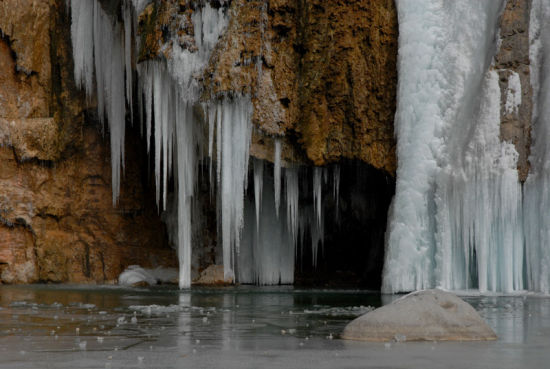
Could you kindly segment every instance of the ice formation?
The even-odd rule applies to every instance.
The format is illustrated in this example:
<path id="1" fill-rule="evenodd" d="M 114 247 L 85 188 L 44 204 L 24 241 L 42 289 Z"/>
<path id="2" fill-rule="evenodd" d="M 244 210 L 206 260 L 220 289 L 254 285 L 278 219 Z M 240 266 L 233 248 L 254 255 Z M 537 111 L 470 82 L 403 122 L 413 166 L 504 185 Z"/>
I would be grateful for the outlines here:
<path id="1" fill-rule="evenodd" d="M 324 231 L 323 229 L 322 208 L 322 179 L 326 174 L 325 168 L 317 167 L 313 167 L 313 204 L 314 214 L 316 221 L 310 225 L 311 233 L 312 262 L 313 266 L 317 266 L 318 256 L 318 248 L 319 244 L 322 240 Z"/>
<path id="2" fill-rule="evenodd" d="M 260 160 L 254 158 L 254 196 L 245 198 L 244 217 L 242 239 L 239 251 L 236 255 L 237 263 L 237 281 L 241 283 L 253 283 L 262 285 L 285 284 L 293 284 L 295 263 L 298 254 L 303 261 L 305 234 L 309 233 L 311 240 L 312 265 L 316 266 L 318 258 L 318 247 L 323 243 L 323 230 L 322 203 L 317 202 L 321 195 L 325 168 L 316 168 L 313 179 L 316 183 L 314 203 L 306 204 L 304 199 L 300 198 L 301 192 L 306 188 L 305 183 L 310 182 L 307 169 L 294 167 L 282 168 L 277 169 L 277 164 L 273 164 L 273 171 L 267 169 L 267 165 Z M 278 170 L 284 181 L 280 182 L 280 199 L 277 200 L 276 187 L 278 182 L 275 178 Z M 285 211 L 277 211 L 277 201 L 280 205 Z M 319 208 L 315 208 L 315 202 Z"/>
<path id="3" fill-rule="evenodd" d="M 508 87 L 506 92 L 506 96 L 505 109 L 507 114 L 517 114 L 520 105 L 522 100 L 521 97 L 522 92 L 521 87 L 520 78 L 517 72 L 511 72 L 508 81 Z"/>
<path id="4" fill-rule="evenodd" d="M 177 244 L 179 263 L 179 287 L 190 287 L 191 277 L 193 219 L 197 219 L 195 192 L 198 168 L 203 152 L 208 154 L 211 187 L 219 189 L 217 195 L 225 280 L 264 284 L 293 283 L 295 251 L 307 228 L 312 233 L 313 263 L 317 261 L 317 248 L 323 238 L 322 203 L 321 199 L 323 182 L 327 182 L 327 170 L 316 167 L 313 174 L 313 211 L 299 211 L 300 183 L 299 169 L 281 167 L 281 138 L 274 138 L 274 172 L 265 170 L 263 161 L 254 159 L 253 171 L 254 185 L 254 201 L 245 198 L 248 186 L 249 150 L 252 131 L 252 105 L 250 97 L 237 95 L 214 96 L 208 101 L 201 101 L 200 75 L 208 63 L 211 53 L 230 21 L 226 7 L 212 8 L 208 2 L 200 3 L 192 14 L 196 51 L 181 47 L 179 42 L 171 42 L 170 57 L 165 60 L 150 60 L 136 64 L 134 59 L 137 52 L 137 16 L 151 0 L 122 0 L 120 7 L 121 22 L 104 10 L 99 1 L 66 0 L 71 9 L 74 74 L 77 85 L 85 90 L 89 99 L 96 98 L 100 120 L 107 124 L 111 139 L 113 203 L 117 203 L 124 162 L 124 141 L 126 118 L 130 123 L 139 120 L 154 166 L 155 195 L 157 204 L 169 229 L 170 239 Z M 267 7 L 262 10 L 262 43 L 267 20 Z M 208 125 L 208 137 L 203 140 L 201 123 Z M 170 177 L 174 179 L 175 193 L 169 194 Z M 204 119 L 197 117 L 196 108 L 202 108 Z M 338 181 L 335 176 L 335 191 L 337 195 Z M 286 206 L 286 212 L 280 212 L 280 206 Z M 257 71 L 261 76 L 261 59 Z M 213 171 L 214 162 L 216 167 L 215 181 Z M 139 274 L 135 269 L 130 276 Z"/>
<path id="5" fill-rule="evenodd" d="M 144 62 L 138 65 L 140 113 L 144 110 L 146 115 L 142 118 L 148 151 L 153 141 L 154 172 L 156 188 L 156 199 L 160 210 L 166 209 L 168 179 L 172 175 L 176 176 L 177 198 L 177 224 L 176 235 L 180 265 L 180 287 L 188 287 L 191 282 L 191 213 L 197 165 L 197 146 L 201 144 L 200 136 L 195 133 L 197 123 L 192 110 L 199 102 L 200 85 L 195 77 L 206 65 L 213 48 L 228 22 L 228 17 L 222 8 L 213 10 L 208 3 L 193 13 L 194 32 L 197 50 L 193 52 L 181 49 L 178 43 L 174 43 L 172 57 L 167 62 L 157 61 Z M 123 22 L 119 23 L 105 12 L 98 1 L 70 0 L 72 22 L 71 29 L 75 67 L 75 77 L 77 84 L 85 89 L 88 97 L 96 96 L 100 121 L 106 120 L 110 131 L 113 193 L 113 204 L 118 201 L 121 170 L 124 163 L 124 136 L 126 112 L 133 118 L 133 47 L 132 38 L 135 34 L 136 14 L 147 4 L 148 0 L 124 0 L 121 6 Z M 220 105 L 230 114 L 232 102 L 225 102 Z M 231 126 L 233 116 L 226 118 Z M 243 105 L 236 102 L 237 110 Z"/>
<path id="6" fill-rule="evenodd" d="M 298 169 L 294 168 L 285 168 L 285 175 L 286 200 L 287 210 L 287 228 L 292 238 L 295 249 L 298 243 L 299 223 L 299 176 Z"/>
<path id="7" fill-rule="evenodd" d="M 281 192 L 281 142 L 279 138 L 275 139 L 274 158 L 274 180 L 275 202 L 275 210 L 278 217 L 279 212 Z"/>
<path id="8" fill-rule="evenodd" d="M 127 51 L 133 46 L 125 44 L 132 37 L 125 37 L 125 32 L 131 32 L 132 23 L 126 27 L 122 27 L 111 19 L 105 12 L 98 1 L 90 1 L 70 0 L 72 22 L 71 29 L 74 63 L 74 74 L 77 85 L 84 88 L 88 97 L 96 96 L 99 118 L 103 124 L 107 120 L 110 132 L 113 199 L 113 204 L 117 204 L 119 193 L 121 173 L 124 163 L 124 137 L 125 133 L 126 101 L 125 89 L 127 89 L 126 80 L 131 81 L 131 73 L 125 74 L 132 70 L 132 66 L 125 63 L 132 63 Z M 132 11 L 126 3 L 123 8 L 126 16 Z M 131 101 L 131 93 L 127 100 Z"/>
<path id="9" fill-rule="evenodd" d="M 550 70 L 550 61 L 547 56 L 550 55 L 549 36 L 550 28 L 550 2 L 541 0 L 534 0 L 531 8 L 530 41 L 531 81 L 533 88 L 533 112 L 532 143 L 530 162 L 531 166 L 529 175 L 524 186 L 524 220 L 527 266 L 526 274 L 527 278 L 527 287 L 532 290 L 550 294 L 550 214 L 548 210 L 550 206 L 550 152 L 548 148 L 550 137 L 550 122 L 548 118 L 550 110 L 550 79 L 546 71 Z"/>
<path id="10" fill-rule="evenodd" d="M 234 272 L 235 256 L 239 253 L 241 233 L 243 227 L 244 211 L 244 196 L 247 184 L 250 139 L 252 131 L 251 121 L 252 105 L 249 98 L 239 98 L 234 101 L 224 102 L 215 106 L 217 117 L 218 127 L 217 131 L 218 139 L 217 149 L 218 153 L 218 183 L 220 195 L 221 222 L 224 274 L 225 279 L 234 280 Z"/>
<path id="11" fill-rule="evenodd" d="M 285 284 L 294 283 L 294 267 L 295 249 L 291 234 L 289 230 L 285 212 L 276 213 L 275 196 L 273 181 L 265 181 L 261 200 L 261 215 L 259 219 L 259 226 L 255 219 L 255 202 L 248 199 L 245 202 L 245 218 L 241 248 L 238 257 L 238 282 L 243 283 L 253 283 L 262 285 Z"/>
<path id="12" fill-rule="evenodd" d="M 503 5 L 503 1 L 481 2 L 474 0 L 456 2 L 397 0 L 400 29 L 398 67 L 399 73 L 398 104 L 395 121 L 399 163 L 395 196 L 389 221 L 385 263 L 383 277 L 383 290 L 387 292 L 410 291 L 438 286 L 448 289 L 478 288 L 482 291 L 512 291 L 524 288 L 524 245 L 522 215 L 522 193 L 517 172 L 517 152 L 512 144 L 500 141 L 500 92 L 497 73 L 490 67 L 496 51 L 497 22 Z M 512 77 L 510 88 L 519 91 Z M 513 97 L 512 105 L 517 104 L 517 98 Z"/>
<path id="13" fill-rule="evenodd" d="M 261 207 L 263 186 L 263 179 L 264 165 L 263 161 L 258 159 L 253 159 L 254 189 L 255 199 L 256 219 L 256 223 L 258 228 L 259 226 Z"/>

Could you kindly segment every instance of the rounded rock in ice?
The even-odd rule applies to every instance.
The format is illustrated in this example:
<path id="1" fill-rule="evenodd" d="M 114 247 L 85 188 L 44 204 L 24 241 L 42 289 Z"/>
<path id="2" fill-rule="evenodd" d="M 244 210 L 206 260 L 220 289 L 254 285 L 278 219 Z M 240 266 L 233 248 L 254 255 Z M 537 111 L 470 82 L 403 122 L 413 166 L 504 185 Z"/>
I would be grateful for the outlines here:
<path id="1" fill-rule="evenodd" d="M 350 340 L 371 341 L 393 341 L 398 336 L 404 341 L 463 341 L 496 340 L 497 336 L 476 311 L 472 306 L 455 295 L 438 289 L 424 290 L 409 294 L 387 305 L 372 311 L 350 322 L 345 328 L 341 338 Z"/>

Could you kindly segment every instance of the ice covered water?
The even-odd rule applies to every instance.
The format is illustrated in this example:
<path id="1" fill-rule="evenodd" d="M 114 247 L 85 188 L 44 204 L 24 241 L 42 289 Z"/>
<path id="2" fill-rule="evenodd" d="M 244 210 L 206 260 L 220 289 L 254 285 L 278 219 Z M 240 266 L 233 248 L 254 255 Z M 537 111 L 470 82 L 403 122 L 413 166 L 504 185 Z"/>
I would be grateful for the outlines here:
<path id="1" fill-rule="evenodd" d="M 306 290 L 278 287 L 238 287 L 222 289 L 196 289 L 180 291 L 166 288 L 142 289 L 52 286 L 0 286 L 0 368 L 103 368 L 107 362 L 114 368 L 135 368 L 138 364 L 145 368 L 240 368 L 245 367 L 284 368 L 378 368 L 382 367 L 441 368 L 453 362 L 457 368 L 546 368 L 550 346 L 545 334 L 550 328 L 550 299 L 546 296 L 529 295 L 509 296 L 463 296 L 488 322 L 499 336 L 499 341 L 468 343 L 393 342 L 386 350 L 384 343 L 373 343 L 341 341 L 339 335 L 345 325 L 357 316 L 397 297 L 362 291 Z"/>

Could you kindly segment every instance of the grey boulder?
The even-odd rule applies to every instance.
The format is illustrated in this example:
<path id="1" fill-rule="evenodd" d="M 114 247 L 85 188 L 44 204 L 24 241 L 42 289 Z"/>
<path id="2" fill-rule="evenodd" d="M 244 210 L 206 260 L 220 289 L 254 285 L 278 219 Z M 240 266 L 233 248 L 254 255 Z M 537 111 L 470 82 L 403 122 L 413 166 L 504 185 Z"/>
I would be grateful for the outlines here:
<path id="1" fill-rule="evenodd" d="M 389 304 L 367 313 L 349 323 L 345 328 L 341 337 L 348 340 L 375 341 L 467 341 L 496 340 L 497 336 L 471 305 L 451 293 L 436 289 L 413 292 Z"/>

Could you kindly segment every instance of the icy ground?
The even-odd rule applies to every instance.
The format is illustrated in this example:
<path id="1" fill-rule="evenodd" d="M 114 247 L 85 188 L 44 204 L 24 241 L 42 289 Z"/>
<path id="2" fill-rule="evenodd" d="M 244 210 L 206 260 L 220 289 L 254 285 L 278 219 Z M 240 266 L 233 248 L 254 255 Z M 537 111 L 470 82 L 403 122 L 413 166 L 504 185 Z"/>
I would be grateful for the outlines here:
<path id="1" fill-rule="evenodd" d="M 533 294 L 509 296 L 465 296 L 491 325 L 500 337 L 498 342 L 456 343 L 364 343 L 339 340 L 338 335 L 348 321 L 376 306 L 390 302 L 393 297 L 361 291 L 336 291 L 241 287 L 217 289 L 196 289 L 180 291 L 172 288 L 142 289 L 52 286 L 0 286 L 0 368 L 294 368 L 545 368 L 550 358 L 550 298 Z"/>

